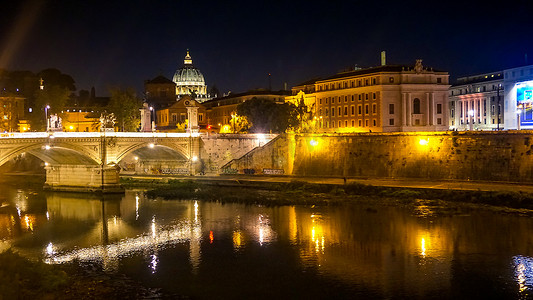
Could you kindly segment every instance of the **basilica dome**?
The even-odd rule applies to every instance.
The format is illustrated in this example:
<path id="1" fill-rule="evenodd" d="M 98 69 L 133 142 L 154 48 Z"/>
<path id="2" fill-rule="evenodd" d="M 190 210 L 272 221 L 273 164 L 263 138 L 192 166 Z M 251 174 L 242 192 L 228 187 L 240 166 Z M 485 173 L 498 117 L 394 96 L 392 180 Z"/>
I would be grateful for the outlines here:
<path id="1" fill-rule="evenodd" d="M 207 100 L 207 88 L 204 77 L 198 68 L 193 67 L 192 59 L 188 50 L 185 57 L 183 66 L 176 71 L 173 77 L 173 81 L 176 85 L 176 95 L 179 97 L 186 95 L 189 95 L 194 92 L 196 99 L 201 102 Z"/>

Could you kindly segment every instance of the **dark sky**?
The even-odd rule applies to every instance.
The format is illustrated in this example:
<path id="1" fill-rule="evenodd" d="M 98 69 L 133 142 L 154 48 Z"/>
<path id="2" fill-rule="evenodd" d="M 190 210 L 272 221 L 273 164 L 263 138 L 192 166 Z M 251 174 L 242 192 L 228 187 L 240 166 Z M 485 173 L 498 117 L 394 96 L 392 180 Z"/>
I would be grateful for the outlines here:
<path id="1" fill-rule="evenodd" d="M 523 65 L 526 53 L 533 65 L 533 0 L 500 1 L 496 4 L 486 1 L 310 1 L 306 2 L 292 1 L 162 1 L 54 1 L 34 0 L 29 1 L 11 1 L 2 5 L 3 16 L 0 20 L 0 67 L 12 70 L 28 70 L 36 72 L 46 68 L 57 68 L 75 79 L 77 88 L 89 90 L 94 85 L 98 96 L 107 95 L 109 86 L 132 87 L 141 92 L 144 80 L 163 75 L 171 79 L 176 69 L 182 65 L 186 49 L 190 49 L 194 64 L 201 70 L 209 87 L 215 85 L 222 91 L 242 92 L 250 89 L 268 87 L 268 74 L 271 73 L 272 89 L 281 89 L 285 81 L 289 87 L 315 77 L 331 75 L 342 69 L 355 66 L 368 67 L 380 65 L 380 51 L 386 50 L 388 64 L 414 64 L 415 59 L 421 58 L 425 66 L 448 71 L 453 78 Z"/>

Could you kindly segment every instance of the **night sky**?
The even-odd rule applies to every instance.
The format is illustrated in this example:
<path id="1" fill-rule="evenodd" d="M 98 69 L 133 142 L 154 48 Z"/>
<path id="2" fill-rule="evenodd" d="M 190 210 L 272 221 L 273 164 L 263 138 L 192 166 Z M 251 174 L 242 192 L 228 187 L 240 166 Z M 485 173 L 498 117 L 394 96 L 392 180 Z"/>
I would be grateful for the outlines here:
<path id="1" fill-rule="evenodd" d="M 529 64 L 533 64 L 533 1 L 501 1 L 495 6 L 489 1 L 422 1 L 418 2 L 392 1 L 269 1 L 265 2 L 247 1 L 240 2 L 228 1 L 44 1 L 11 1 L 2 5 L 3 15 L 0 21 L 0 69 L 39 71 L 46 68 L 56 68 L 76 79 L 76 88 L 89 90 L 94 85 L 98 96 L 108 95 L 109 86 L 132 87 L 142 93 L 144 81 L 162 74 L 171 80 L 176 69 L 182 66 L 186 50 L 189 49 L 195 66 L 201 70 L 209 87 L 216 85 L 221 92 L 241 92 L 256 88 L 267 88 L 269 72 L 273 89 L 281 89 L 286 81 L 288 87 L 316 77 L 327 76 L 352 66 L 369 67 L 380 65 L 380 51 L 387 51 L 387 64 L 414 64 L 415 59 L 421 58 L 425 66 L 449 72 L 452 79 L 463 76 L 500 70 L 525 64 L 527 54 Z"/>

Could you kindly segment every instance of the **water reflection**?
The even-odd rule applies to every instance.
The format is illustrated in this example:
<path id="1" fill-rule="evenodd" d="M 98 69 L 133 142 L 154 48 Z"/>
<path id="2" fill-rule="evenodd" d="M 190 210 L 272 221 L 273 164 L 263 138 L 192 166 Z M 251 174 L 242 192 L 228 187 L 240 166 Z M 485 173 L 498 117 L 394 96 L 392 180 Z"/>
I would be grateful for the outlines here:
<path id="1" fill-rule="evenodd" d="M 273 207 L 233 204 L 207 203 L 195 201 L 167 201 L 146 199 L 142 192 L 128 191 L 124 196 L 100 198 L 86 195 L 58 193 L 38 194 L 17 189 L 4 198 L 0 210 L 0 251 L 11 246 L 26 254 L 37 253 L 45 257 L 46 263 L 85 262 L 96 263 L 109 272 L 129 272 L 141 280 L 151 278 L 166 288 L 188 291 L 191 295 L 201 292 L 188 290 L 204 281 L 213 282 L 219 290 L 231 285 L 230 279 L 240 274 L 245 286 L 263 285 L 253 281 L 271 281 L 294 288 L 302 280 L 310 280 L 304 285 L 309 292 L 319 288 L 321 282 L 334 283 L 336 292 L 362 290 L 382 298 L 405 297 L 425 298 L 436 294 L 451 298 L 457 289 L 463 292 L 482 287 L 486 293 L 505 296 L 531 293 L 533 286 L 533 249 L 532 220 L 528 218 L 500 215 L 484 212 L 441 216 L 395 207 L 379 207 L 349 206 L 340 208 L 291 206 Z M 278 273 L 288 278 L 277 282 L 275 278 Z M 318 283 L 309 273 L 321 279 Z"/>

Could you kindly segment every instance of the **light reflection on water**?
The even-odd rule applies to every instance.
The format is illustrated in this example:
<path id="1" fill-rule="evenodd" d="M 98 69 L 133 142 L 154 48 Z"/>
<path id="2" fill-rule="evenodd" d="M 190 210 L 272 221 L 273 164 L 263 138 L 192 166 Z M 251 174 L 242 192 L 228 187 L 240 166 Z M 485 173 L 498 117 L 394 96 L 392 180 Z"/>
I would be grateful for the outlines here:
<path id="1" fill-rule="evenodd" d="M 479 295 L 480 289 L 483 295 L 514 297 L 531 294 L 533 284 L 532 219 L 508 215 L 499 215 L 485 211 L 442 215 L 395 207 L 366 207 L 362 206 L 330 207 L 313 207 L 293 206 L 271 207 L 186 201 L 147 200 L 141 192 L 128 191 L 124 197 L 92 198 L 86 195 L 57 193 L 39 194 L 19 190 L 12 192 L 0 210 L 0 251 L 12 246 L 17 250 L 28 255 L 42 255 L 47 263 L 79 262 L 96 264 L 108 272 L 123 272 L 143 282 L 182 294 L 201 297 L 213 296 L 208 290 L 216 290 L 219 297 L 230 297 L 235 291 L 233 285 L 237 282 L 248 288 L 239 292 L 251 295 L 260 291 L 266 296 L 277 297 L 290 290 L 297 295 L 339 296 L 372 295 L 379 298 L 402 297 L 416 298 Z M 200 288 L 202 282 L 209 282 L 214 288 L 206 290 Z"/>

